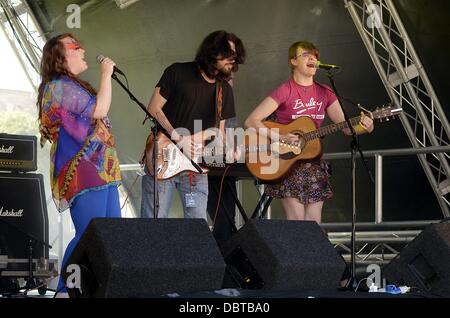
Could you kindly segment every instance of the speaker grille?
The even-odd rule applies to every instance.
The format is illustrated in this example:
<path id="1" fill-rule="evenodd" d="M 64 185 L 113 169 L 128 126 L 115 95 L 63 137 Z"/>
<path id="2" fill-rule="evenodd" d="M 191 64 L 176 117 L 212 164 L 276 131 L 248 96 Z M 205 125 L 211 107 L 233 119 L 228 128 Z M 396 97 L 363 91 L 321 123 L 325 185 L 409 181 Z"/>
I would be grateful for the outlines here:
<path id="1" fill-rule="evenodd" d="M 399 285 L 405 285 L 420 289 L 421 291 L 430 293 L 441 296 L 450 297 L 450 223 L 441 223 L 439 224 L 433 224 L 429 226 L 407 246 L 401 252 L 394 260 L 383 268 L 383 274 L 389 282 Z"/>
<path id="2" fill-rule="evenodd" d="M 189 292 L 221 289 L 225 266 L 223 259 L 205 220 L 199 219 L 108 219 L 93 219 L 86 231 L 69 259 L 68 264 L 82 264 L 88 277 L 82 277 L 82 281 L 90 284 L 83 292 L 82 296 L 91 297 L 149 297 L 174 292 Z M 70 296 L 75 296 L 74 292 L 69 290 Z"/>
<path id="3" fill-rule="evenodd" d="M 264 220 L 251 220 L 235 234 L 225 247 L 224 252 L 226 259 L 240 248 L 263 281 L 263 289 L 290 289 L 297 288 L 308 289 L 335 288 L 339 287 L 339 282 L 345 267 L 345 263 L 331 244 L 320 227 L 316 222 L 308 221 Z"/>

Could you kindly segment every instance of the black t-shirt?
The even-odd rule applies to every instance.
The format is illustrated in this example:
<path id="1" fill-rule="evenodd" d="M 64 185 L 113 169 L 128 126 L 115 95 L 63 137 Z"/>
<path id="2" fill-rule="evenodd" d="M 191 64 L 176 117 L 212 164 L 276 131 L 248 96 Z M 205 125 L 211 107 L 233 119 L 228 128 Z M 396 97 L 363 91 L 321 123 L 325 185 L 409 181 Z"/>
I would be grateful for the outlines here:
<path id="1" fill-rule="evenodd" d="M 165 70 L 160 80 L 156 86 L 160 88 L 160 93 L 167 101 L 163 108 L 164 113 L 172 125 L 176 129 L 182 127 L 186 128 L 191 134 L 216 126 L 216 92 L 215 83 L 208 83 L 202 76 L 195 62 L 188 62 L 186 63 L 174 63 Z M 235 116 L 234 98 L 231 86 L 226 82 L 222 80 L 223 94 L 222 119 L 227 119 Z M 194 126 L 194 120 L 201 120 L 201 128 L 199 122 Z"/>

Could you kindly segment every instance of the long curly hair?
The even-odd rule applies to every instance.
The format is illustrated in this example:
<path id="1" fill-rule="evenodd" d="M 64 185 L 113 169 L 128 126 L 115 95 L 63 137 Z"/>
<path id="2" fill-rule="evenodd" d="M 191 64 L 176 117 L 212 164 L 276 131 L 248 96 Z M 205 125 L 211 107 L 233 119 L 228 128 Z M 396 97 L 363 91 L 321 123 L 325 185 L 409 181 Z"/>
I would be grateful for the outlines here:
<path id="1" fill-rule="evenodd" d="M 37 104 L 39 117 L 38 118 L 39 124 L 41 124 L 42 106 L 42 102 L 45 88 L 48 83 L 62 75 L 65 75 L 71 78 L 92 94 L 97 94 L 96 90 L 87 82 L 82 80 L 70 72 L 67 65 L 64 46 L 61 40 L 67 38 L 71 38 L 78 41 L 74 35 L 70 33 L 65 33 L 49 39 L 44 46 L 40 67 L 41 82 L 38 89 L 38 93 Z"/>
<path id="2" fill-rule="evenodd" d="M 235 34 L 222 30 L 218 30 L 209 34 L 203 41 L 197 51 L 195 60 L 201 70 L 203 70 L 208 77 L 215 78 L 217 59 L 220 56 L 224 58 L 235 56 L 235 62 L 232 71 L 235 72 L 238 70 L 238 65 L 244 63 L 246 56 L 246 52 L 242 42 Z M 236 52 L 232 52 L 228 41 L 235 43 Z"/>

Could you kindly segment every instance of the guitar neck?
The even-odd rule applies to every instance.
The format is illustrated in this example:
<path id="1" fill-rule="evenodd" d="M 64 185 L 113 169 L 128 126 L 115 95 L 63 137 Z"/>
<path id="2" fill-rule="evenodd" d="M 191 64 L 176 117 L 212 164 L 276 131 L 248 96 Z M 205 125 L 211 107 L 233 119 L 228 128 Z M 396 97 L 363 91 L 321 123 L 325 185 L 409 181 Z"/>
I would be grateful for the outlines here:
<path id="1" fill-rule="evenodd" d="M 304 133 L 304 138 L 308 141 L 326 136 L 327 135 L 340 131 L 346 128 L 349 128 L 347 123 L 348 122 L 344 121 L 342 122 L 333 124 L 322 127 L 318 129 L 305 134 Z M 361 118 L 362 117 L 358 116 L 353 118 L 352 119 L 351 117 L 350 122 L 352 126 L 356 126 L 359 122 Z"/>

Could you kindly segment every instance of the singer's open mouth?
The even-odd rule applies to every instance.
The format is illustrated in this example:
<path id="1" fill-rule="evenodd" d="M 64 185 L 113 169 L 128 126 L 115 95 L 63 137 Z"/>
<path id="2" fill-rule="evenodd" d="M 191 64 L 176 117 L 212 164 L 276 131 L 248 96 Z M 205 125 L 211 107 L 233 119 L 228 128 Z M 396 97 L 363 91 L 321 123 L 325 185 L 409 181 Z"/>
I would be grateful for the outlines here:
<path id="1" fill-rule="evenodd" d="M 314 68 L 316 67 L 316 63 L 309 63 L 308 62 L 307 67 Z"/>

